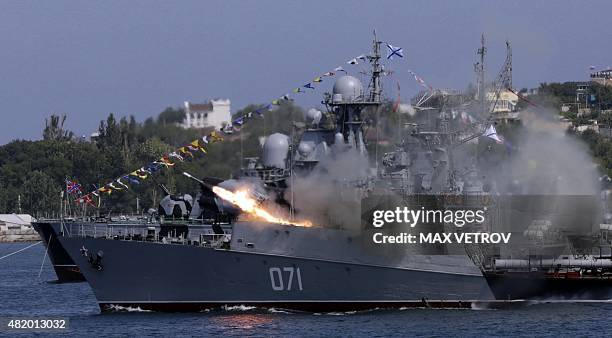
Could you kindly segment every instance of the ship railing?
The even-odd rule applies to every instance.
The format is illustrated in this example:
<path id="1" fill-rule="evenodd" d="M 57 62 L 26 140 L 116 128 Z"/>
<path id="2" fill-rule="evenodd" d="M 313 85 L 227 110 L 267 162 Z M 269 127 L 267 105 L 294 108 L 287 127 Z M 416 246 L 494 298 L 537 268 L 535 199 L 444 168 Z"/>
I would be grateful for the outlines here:
<path id="1" fill-rule="evenodd" d="M 135 227 L 134 224 L 112 224 L 67 224 L 68 229 L 67 233 L 77 237 L 88 238 L 102 238 L 115 240 L 149 242 L 167 244 L 190 245 L 214 248 L 220 248 L 229 246 L 229 242 L 231 238 L 231 234 L 203 233 L 199 233 L 188 236 L 179 235 L 172 233 L 161 236 L 159 232 L 154 226 L 146 227 Z"/>

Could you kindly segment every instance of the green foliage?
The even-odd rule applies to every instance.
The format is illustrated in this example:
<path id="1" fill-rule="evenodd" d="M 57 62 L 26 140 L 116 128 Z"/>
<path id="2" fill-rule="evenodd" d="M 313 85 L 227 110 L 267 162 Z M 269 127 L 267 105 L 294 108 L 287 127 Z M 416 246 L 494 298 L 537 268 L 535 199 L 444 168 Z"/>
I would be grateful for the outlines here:
<path id="1" fill-rule="evenodd" d="M 52 115 L 43 132 L 43 141 L 13 141 L 0 147 L 0 213 L 18 212 L 18 196 L 20 196 L 22 211 L 39 216 L 54 216 L 59 210 L 59 192 L 65 188 L 65 178 L 78 180 L 85 194 L 137 169 L 184 145 L 209 133 L 212 129 L 184 129 L 176 125 L 183 113 L 180 109 L 166 108 L 157 119 L 149 118 L 143 123 L 137 123 L 133 117 L 117 119 L 111 114 L 99 124 L 98 135 L 89 142 L 74 139 L 71 132 L 63 130 L 65 119 Z M 303 121 L 301 109 L 289 103 L 285 103 L 263 117 L 253 116 L 240 132 L 225 137 L 224 141 L 208 145 L 207 154 L 196 154 L 171 168 L 161 170 L 139 184 L 127 184 L 131 187 L 126 191 L 115 192 L 102 198 L 100 213 L 131 213 L 136 211 L 136 197 L 140 199 L 140 211 L 157 207 L 161 194 L 158 184 L 164 184 L 174 193 L 196 193 L 200 187 L 180 174 L 185 170 L 199 177 L 210 176 L 229 178 L 238 174 L 241 167 L 241 158 L 261 156 L 260 137 L 276 132 L 293 133 L 292 122 Z M 237 112 L 238 117 L 259 107 L 251 105 Z"/>
<path id="2" fill-rule="evenodd" d="M 173 124 L 180 123 L 184 120 L 185 116 L 185 111 L 181 109 L 176 109 L 172 107 L 167 107 L 163 112 L 159 114 L 158 118 L 158 122 L 162 124 Z"/>
<path id="3" fill-rule="evenodd" d="M 45 216 L 54 208 L 59 208 L 60 202 L 60 193 L 62 189 L 59 187 L 49 175 L 41 171 L 37 170 L 29 173 L 22 188 L 23 193 L 22 204 L 22 208 L 23 212 L 28 213 L 36 217 Z"/>
<path id="4" fill-rule="evenodd" d="M 66 118 L 65 114 L 60 118 L 58 115 L 52 114 L 49 120 L 45 119 L 45 128 L 43 132 L 43 140 L 67 141 L 71 139 L 74 135 L 73 133 L 64 129 L 64 125 Z"/>

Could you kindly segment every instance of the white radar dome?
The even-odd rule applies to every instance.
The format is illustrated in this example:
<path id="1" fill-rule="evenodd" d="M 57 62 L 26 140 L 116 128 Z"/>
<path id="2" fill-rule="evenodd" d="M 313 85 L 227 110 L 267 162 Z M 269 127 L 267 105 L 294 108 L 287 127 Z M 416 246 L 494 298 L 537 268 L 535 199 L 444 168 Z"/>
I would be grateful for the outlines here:
<path id="1" fill-rule="evenodd" d="M 288 153 L 289 147 L 289 137 L 286 135 L 278 133 L 274 133 L 266 138 L 265 142 L 263 146 L 263 156 L 262 161 L 265 166 L 270 167 L 285 169 L 286 167 L 286 161 Z"/>
<path id="2" fill-rule="evenodd" d="M 359 99 L 363 96 L 363 86 L 361 82 L 356 78 L 352 76 L 346 75 L 337 79 L 333 87 L 333 94 L 335 95 L 340 94 L 343 102 L 350 102 L 355 101 Z"/>

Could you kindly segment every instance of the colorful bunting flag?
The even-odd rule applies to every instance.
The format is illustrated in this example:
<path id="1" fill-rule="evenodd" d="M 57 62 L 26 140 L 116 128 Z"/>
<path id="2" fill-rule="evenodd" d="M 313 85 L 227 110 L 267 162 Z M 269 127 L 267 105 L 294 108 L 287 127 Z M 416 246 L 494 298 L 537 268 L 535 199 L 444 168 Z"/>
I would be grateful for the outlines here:
<path id="1" fill-rule="evenodd" d="M 165 157 L 162 157 L 156 161 L 153 162 L 153 163 L 162 167 L 162 166 L 167 168 L 170 167 L 174 166 L 175 164 Z"/>
<path id="2" fill-rule="evenodd" d="M 233 133 L 234 129 L 232 125 L 230 124 L 229 124 L 221 128 L 221 130 L 224 134 L 228 135 Z"/>
<path id="3" fill-rule="evenodd" d="M 111 189 L 107 187 L 102 187 L 97 190 L 97 191 L 101 193 L 105 193 L 110 195 L 112 193 L 112 189 Z"/>
<path id="4" fill-rule="evenodd" d="M 149 174 L 141 169 L 139 169 L 134 171 L 129 175 L 137 177 L 141 179 L 146 179 L 148 175 Z"/>
<path id="5" fill-rule="evenodd" d="M 152 174 L 160 170 L 162 166 L 161 164 L 155 162 L 151 162 L 153 163 L 150 163 L 146 166 L 140 169 Z"/>
<path id="6" fill-rule="evenodd" d="M 85 203 L 94 207 L 96 207 L 96 206 L 93 201 L 89 194 L 85 195 L 76 200 L 75 203 L 77 203 L 81 204 Z"/>
<path id="7" fill-rule="evenodd" d="M 120 191 L 124 189 L 122 188 L 120 188 L 114 185 L 115 182 L 111 182 L 113 183 L 109 183 L 108 186 L 109 187 L 113 189 L 114 190 Z"/>
<path id="8" fill-rule="evenodd" d="M 171 153 L 167 156 L 174 158 L 175 158 L 180 161 L 183 162 L 184 160 L 184 158 L 175 151 Z M 207 141 L 204 143 L 208 143 Z M 204 138 L 206 137 L 205 135 Z"/>
<path id="9" fill-rule="evenodd" d="M 213 131 L 208 135 L 211 139 L 210 143 L 213 143 L 223 141 L 223 137 L 222 139 L 221 135 L 217 134 L 216 131 Z"/>
<path id="10" fill-rule="evenodd" d="M 122 186 L 126 189 L 129 189 L 129 187 L 125 184 L 122 182 L 121 182 L 120 178 L 119 178 L 115 180 L 115 182 Z"/>
<path id="11" fill-rule="evenodd" d="M 201 144 L 199 140 L 196 140 L 192 142 L 191 141 L 190 145 L 196 148 L 196 149 L 201 151 L 202 153 L 207 154 L 207 152 L 203 145 Z"/>
<path id="12" fill-rule="evenodd" d="M 411 70 L 408 70 L 408 71 L 414 78 L 417 83 L 423 87 L 430 91 L 433 91 L 433 87 L 432 87 L 425 82 L 424 80 Z"/>
<path id="13" fill-rule="evenodd" d="M 140 181 L 131 174 L 129 174 L 122 177 L 122 178 L 129 181 L 132 184 L 136 184 L 136 185 L 140 184 Z"/>
<path id="14" fill-rule="evenodd" d="M 179 149 L 178 147 L 178 151 L 183 155 L 185 155 L 189 156 L 193 158 L 193 154 L 192 153 L 188 151 L 186 147 L 180 147 Z"/>
<path id="15" fill-rule="evenodd" d="M 244 124 L 244 119 L 243 117 L 239 117 L 241 118 L 236 119 L 233 121 L 232 122 L 233 125 L 242 126 L 240 125 Z"/>
<path id="16" fill-rule="evenodd" d="M 291 101 L 292 99 L 288 93 L 281 97 L 273 100 L 264 106 L 259 108 L 233 120 L 232 123 L 224 126 L 218 131 L 214 130 L 207 135 L 188 144 L 178 148 L 174 151 L 164 155 L 159 159 L 128 174 L 124 175 L 112 182 L 89 193 L 79 198 L 78 202 L 89 204 L 95 206 L 91 197 L 92 195 L 99 198 L 99 193 L 111 194 L 115 190 L 117 191 L 129 189 L 129 186 L 120 180 L 123 180 L 130 184 L 139 184 L 150 175 L 163 168 L 173 167 L 176 163 L 169 158 L 173 158 L 179 161 L 184 161 L 186 156 L 194 157 L 193 151 L 200 151 L 206 155 L 207 151 L 203 145 L 211 144 L 217 142 L 224 141 L 220 133 L 229 134 L 235 131 L 239 131 L 248 119 L 252 118 L 254 113 L 263 118 L 264 112 L 272 110 L 273 106 L 278 106 L 284 101 Z M 338 66 L 331 71 L 325 73 L 321 76 L 317 76 L 310 82 L 300 87 L 293 89 L 292 93 L 303 93 L 305 89 L 316 89 L 313 83 L 318 83 L 322 82 L 322 77 L 330 77 L 335 75 L 339 72 L 346 72 L 342 66 Z M 66 179 L 67 189 L 68 193 L 82 193 L 80 185 L 73 181 Z M 387 45 L 391 51 L 387 58 L 391 59 L 394 56 L 403 57 L 402 49 Z M 359 60 L 368 61 L 368 56 L 363 54 L 346 62 L 352 65 L 357 65 Z"/>

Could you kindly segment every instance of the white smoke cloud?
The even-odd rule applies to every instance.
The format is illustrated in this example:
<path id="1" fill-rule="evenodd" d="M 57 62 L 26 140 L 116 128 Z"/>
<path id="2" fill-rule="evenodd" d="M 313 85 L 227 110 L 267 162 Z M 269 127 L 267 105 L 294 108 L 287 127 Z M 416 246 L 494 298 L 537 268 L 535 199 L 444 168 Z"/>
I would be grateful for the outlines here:
<path id="1" fill-rule="evenodd" d="M 300 218 L 310 219 L 314 224 L 325 226 L 347 228 L 360 226 L 360 216 L 359 208 L 361 200 L 361 196 L 354 187 L 355 182 L 365 178 L 368 174 L 370 166 L 368 159 L 352 148 L 349 148 L 323 159 L 311 173 L 305 176 L 297 175 L 289 181 L 289 187 L 285 193 L 284 199 L 292 202 Z"/>
<path id="2" fill-rule="evenodd" d="M 413 116 L 416 114 L 416 110 L 415 109 L 412 105 L 404 103 L 401 103 L 398 108 L 398 111 L 403 114 L 408 114 L 409 116 Z"/>

